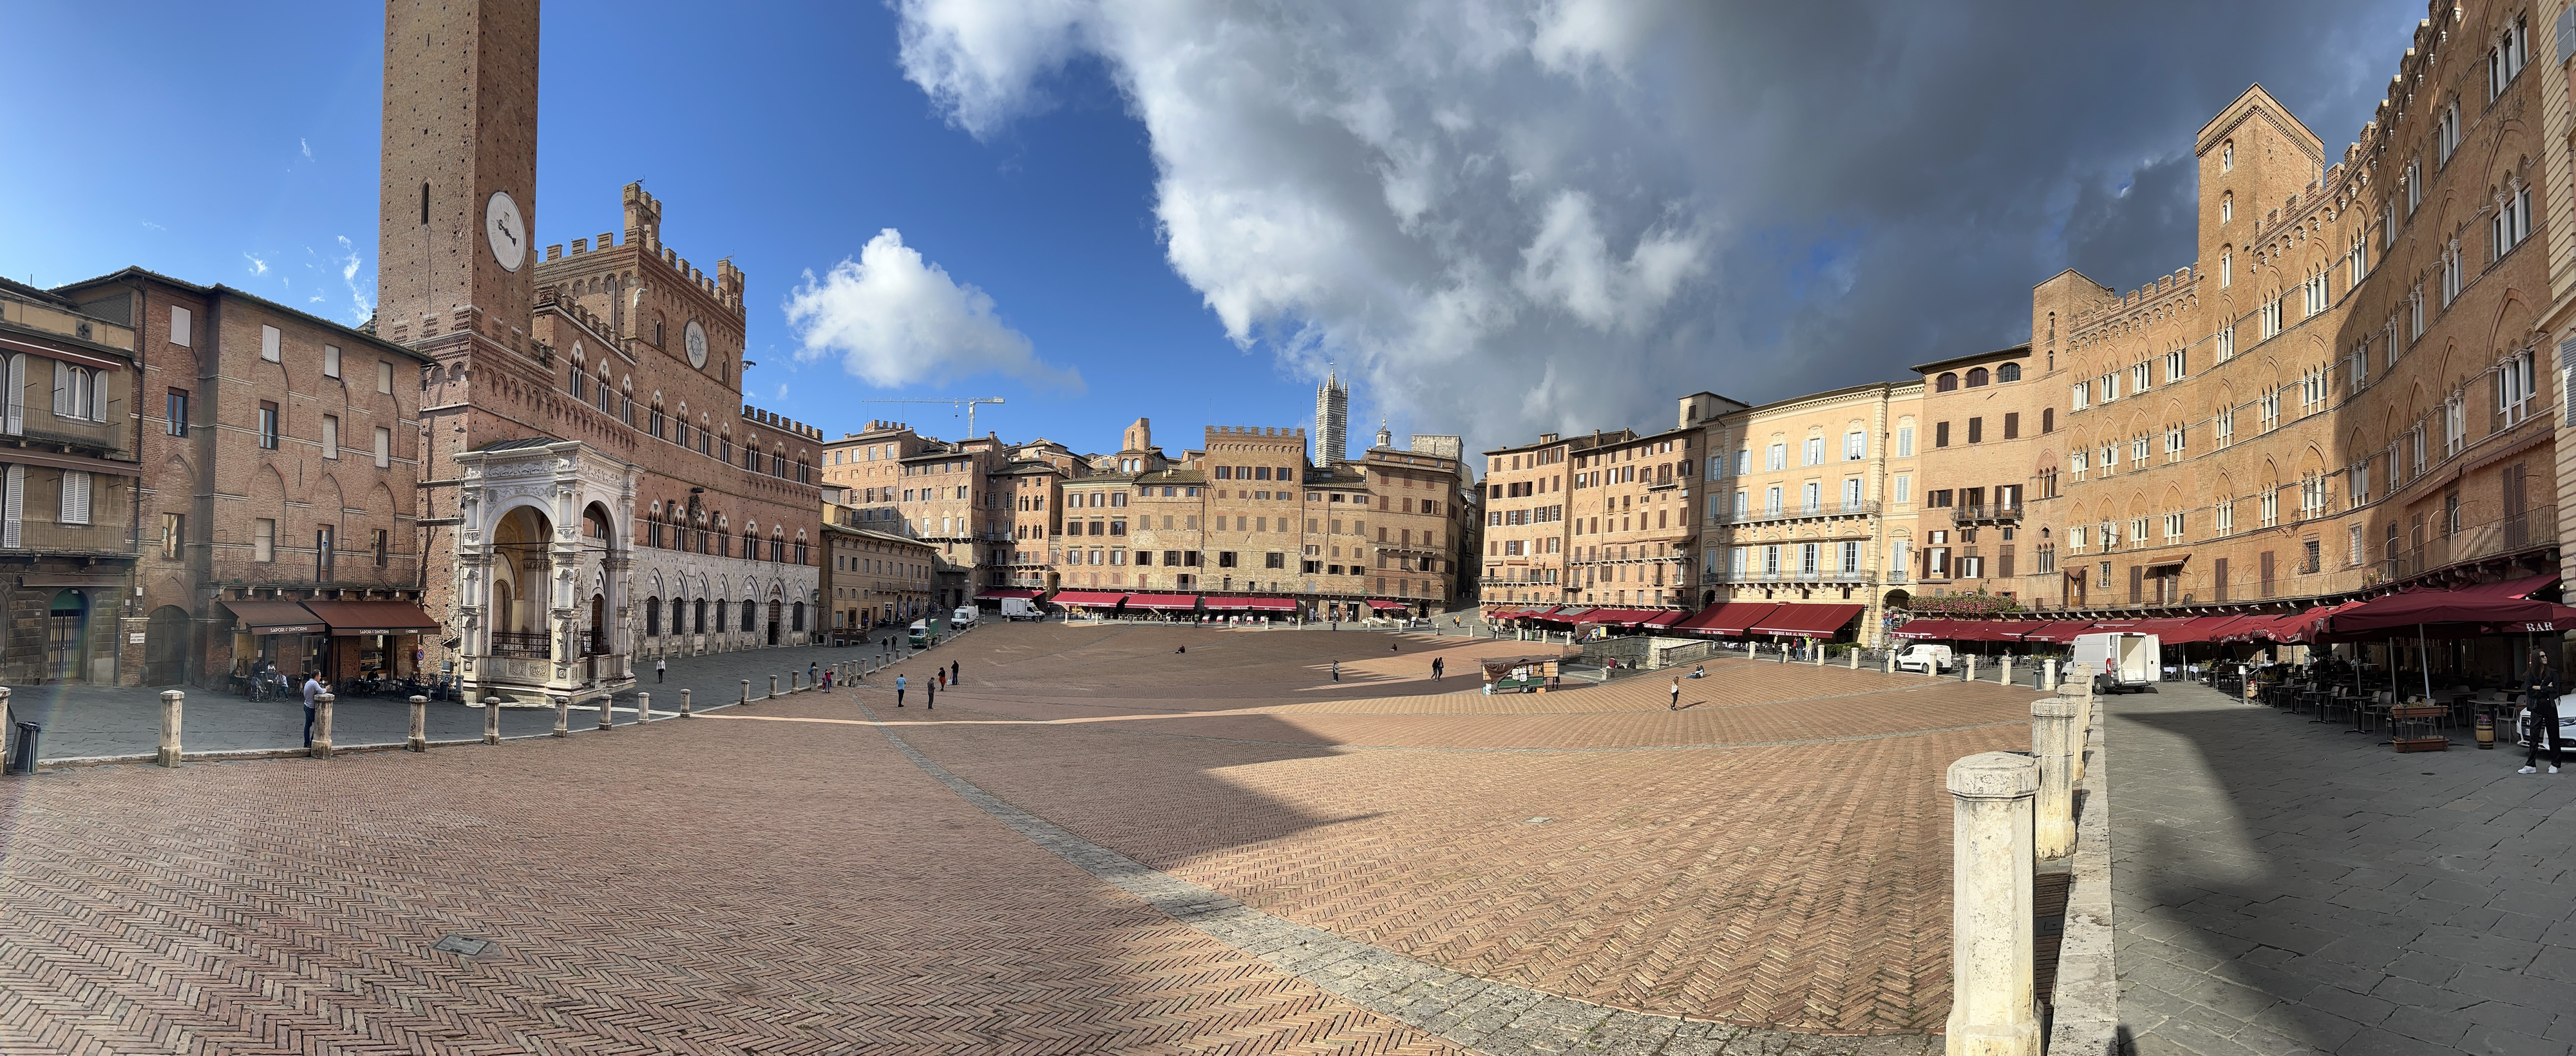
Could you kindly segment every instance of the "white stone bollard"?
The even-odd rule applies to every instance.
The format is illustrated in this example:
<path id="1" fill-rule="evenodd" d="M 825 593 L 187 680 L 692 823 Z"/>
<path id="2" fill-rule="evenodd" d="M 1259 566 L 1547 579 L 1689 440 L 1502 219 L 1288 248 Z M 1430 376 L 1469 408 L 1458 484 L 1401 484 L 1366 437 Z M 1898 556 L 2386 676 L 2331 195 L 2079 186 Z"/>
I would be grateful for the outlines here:
<path id="1" fill-rule="evenodd" d="M 1814 648 L 1813 662 L 1813 666 L 1824 667 L 1826 650 L 1820 643 Z"/>
<path id="2" fill-rule="evenodd" d="M 160 735 L 157 759 L 158 764 L 165 767 L 177 767 L 181 758 L 181 732 L 184 691 L 167 689 L 160 694 L 162 705 Z"/>
<path id="3" fill-rule="evenodd" d="M 1964 658 L 1963 681 L 1970 682 L 1976 681 L 1977 658 L 1971 655 Z"/>
<path id="4" fill-rule="evenodd" d="M 2070 663 L 2067 670 L 2067 681 L 2059 690 L 2060 697 L 2070 697 L 2077 702 L 2077 710 L 2071 736 L 2072 780 L 2080 782 L 2084 777 L 2086 752 L 2095 710 L 2094 687 L 2091 664 Z M 2067 687 L 2072 687 L 2074 691 L 2071 695 Z"/>
<path id="5" fill-rule="evenodd" d="M 768 677 L 769 685 L 768 695 L 766 699 L 774 699 L 779 695 L 778 690 L 778 676 L 774 674 Z"/>
<path id="6" fill-rule="evenodd" d="M 640 724 L 651 722 L 650 707 L 650 692 L 639 692 L 637 704 L 638 717 L 636 721 Z"/>
<path id="7" fill-rule="evenodd" d="M 2044 691 L 2054 691 L 2058 689 L 2058 661 L 2054 658 L 2049 658 L 2043 661 L 2043 683 L 2040 688 Z"/>
<path id="8" fill-rule="evenodd" d="M 409 726 L 406 750 L 414 752 L 425 752 L 428 746 L 425 732 L 427 697 L 416 695 L 409 698 Z"/>
<path id="9" fill-rule="evenodd" d="M 500 710 L 501 700 L 496 696 L 488 696 L 484 702 L 484 727 L 483 744 L 492 745 L 500 744 Z"/>
<path id="10" fill-rule="evenodd" d="M 612 729 L 613 715 L 613 696 L 603 696 L 599 702 L 599 720 L 597 729 L 604 731 Z M 567 704 L 569 698 L 564 698 Z"/>
<path id="11" fill-rule="evenodd" d="M 2051 696 L 2032 703 L 2032 755 L 2038 766 L 2039 778 L 2034 808 L 2034 854 L 2040 859 L 2059 859 L 2073 853 L 2076 835 L 2073 807 L 2073 762 L 2069 755 L 2079 751 L 2073 733 L 2078 707 L 2075 701 Z"/>
<path id="12" fill-rule="evenodd" d="M 1848 666 L 1850 670 L 1857 670 L 1862 647 L 1856 643 L 1847 653 Z"/>
<path id="13" fill-rule="evenodd" d="M 315 713 L 313 717 L 314 730 L 309 755 L 313 758 L 331 758 L 333 754 L 331 739 L 335 694 L 323 693 L 315 697 Z"/>
<path id="14" fill-rule="evenodd" d="M 2001 669 L 1999 680 L 1999 685 L 2010 685 L 2012 681 L 2012 669 L 2013 663 L 2011 655 L 2008 654 L 2001 659 Z"/>
<path id="15" fill-rule="evenodd" d="M 2032 836 L 2033 800 L 2039 781 L 2037 763 L 2018 755 L 1995 751 L 1959 759 L 1948 769 L 1947 786 L 1954 798 L 1953 1006 L 1945 1026 L 1948 1056 L 2039 1056 L 2040 1040 L 2034 993 L 2035 943 Z"/>
<path id="16" fill-rule="evenodd" d="M 1895 672 L 1896 651 L 1892 645 L 1883 654 L 1884 673 L 1892 676 Z"/>
<path id="17" fill-rule="evenodd" d="M 750 701 L 749 691 L 751 684 L 747 678 L 741 681 L 741 698 L 739 703 L 747 706 Z"/>

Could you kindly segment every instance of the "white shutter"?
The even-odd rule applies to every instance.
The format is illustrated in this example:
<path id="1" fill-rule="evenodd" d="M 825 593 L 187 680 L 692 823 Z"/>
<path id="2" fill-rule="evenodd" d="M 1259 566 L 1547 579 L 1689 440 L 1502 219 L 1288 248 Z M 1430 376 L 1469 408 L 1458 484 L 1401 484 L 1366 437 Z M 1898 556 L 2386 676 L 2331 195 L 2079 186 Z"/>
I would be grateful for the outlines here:
<path id="1" fill-rule="evenodd" d="M 25 357 L 21 355 L 8 356 L 5 384 L 5 421 L 0 423 L 7 434 L 16 435 L 23 433 L 25 374 Z"/>
<path id="2" fill-rule="evenodd" d="M 60 524 L 90 524 L 90 474 L 84 471 L 65 470 L 61 475 L 60 504 Z"/>
<path id="3" fill-rule="evenodd" d="M 328 377 L 337 378 L 341 377 L 341 351 L 337 346 L 325 344 L 323 351 L 323 374 Z"/>
<path id="4" fill-rule="evenodd" d="M 262 334 L 261 359 L 273 362 L 281 362 L 281 333 L 275 326 L 262 325 Z"/>
<path id="5" fill-rule="evenodd" d="M 72 376 L 68 365 L 60 361 L 52 361 L 53 371 L 53 390 L 52 413 L 58 417 L 74 416 L 77 412 L 72 391 Z"/>
<path id="6" fill-rule="evenodd" d="M 378 468 L 388 468 L 390 464 L 390 450 L 391 430 L 379 427 L 374 430 L 374 446 L 375 462 Z"/>
<path id="7" fill-rule="evenodd" d="M 169 344 L 181 347 L 190 347 L 192 339 L 192 314 L 189 309 L 174 305 L 170 307 Z"/>
<path id="8" fill-rule="evenodd" d="M 25 467 L 21 465 L 9 465 L 5 473 L 5 491 L 0 491 L 0 548 L 15 549 L 22 547 L 23 492 Z"/>

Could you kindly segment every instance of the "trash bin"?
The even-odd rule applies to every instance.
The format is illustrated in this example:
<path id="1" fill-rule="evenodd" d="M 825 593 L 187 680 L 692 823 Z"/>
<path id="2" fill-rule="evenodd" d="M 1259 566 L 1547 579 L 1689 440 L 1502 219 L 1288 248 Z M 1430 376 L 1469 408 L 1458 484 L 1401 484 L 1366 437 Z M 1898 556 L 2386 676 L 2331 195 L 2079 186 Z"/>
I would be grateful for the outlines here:
<path id="1" fill-rule="evenodd" d="M 8 772 L 19 774 L 34 774 L 39 757 L 39 742 L 42 728 L 37 723 L 21 721 L 15 724 L 15 736 L 7 767 Z"/>

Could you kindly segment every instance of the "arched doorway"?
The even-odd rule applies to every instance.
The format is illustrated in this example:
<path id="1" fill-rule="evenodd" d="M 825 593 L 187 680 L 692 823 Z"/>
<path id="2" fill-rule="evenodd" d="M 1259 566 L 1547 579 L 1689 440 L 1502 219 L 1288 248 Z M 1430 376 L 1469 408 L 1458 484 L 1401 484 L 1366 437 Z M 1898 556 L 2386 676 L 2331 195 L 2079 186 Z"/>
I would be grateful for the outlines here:
<path id="1" fill-rule="evenodd" d="M 769 609 L 766 630 L 766 641 L 768 645 L 775 646 L 780 644 L 783 603 L 778 600 L 772 600 L 769 604 Z"/>
<path id="2" fill-rule="evenodd" d="M 87 652 L 86 629 L 89 612 L 88 601 L 81 590 L 64 588 L 54 596 L 49 610 L 46 639 L 46 682 L 66 682 L 82 680 L 86 671 Z"/>
<path id="3" fill-rule="evenodd" d="M 606 611 L 606 601 L 604 593 L 594 593 L 589 604 L 589 621 L 584 643 L 584 656 L 602 655 L 608 651 Z"/>
<path id="4" fill-rule="evenodd" d="M 147 621 L 145 661 L 143 679 L 145 685 L 167 685 L 186 682 L 192 622 L 187 611 L 176 606 L 162 606 L 152 611 Z"/>

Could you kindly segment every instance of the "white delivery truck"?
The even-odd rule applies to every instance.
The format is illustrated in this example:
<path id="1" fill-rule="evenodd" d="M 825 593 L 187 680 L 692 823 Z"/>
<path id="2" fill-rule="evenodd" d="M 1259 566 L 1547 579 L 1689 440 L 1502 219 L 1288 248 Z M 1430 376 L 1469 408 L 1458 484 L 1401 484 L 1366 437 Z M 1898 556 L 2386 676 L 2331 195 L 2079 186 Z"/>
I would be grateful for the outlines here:
<path id="1" fill-rule="evenodd" d="M 950 626 L 952 630 L 961 629 L 973 626 L 977 623 L 980 613 L 977 607 L 969 605 L 957 607 L 952 614 Z"/>
<path id="2" fill-rule="evenodd" d="M 1014 598 L 1005 598 L 1000 600 L 1000 614 L 1006 620 L 1043 620 L 1043 614 L 1034 599 Z"/>
<path id="3" fill-rule="evenodd" d="M 1956 661 L 1951 647 L 1945 644 L 1926 642 L 1916 642 L 1909 645 L 1898 654 L 1895 663 L 1897 671 L 1935 675 L 1956 669 Z"/>
<path id="4" fill-rule="evenodd" d="M 909 644 L 917 648 L 924 648 L 933 643 L 934 633 L 929 622 L 925 620 L 917 620 L 909 626 Z"/>
<path id="5" fill-rule="evenodd" d="M 2079 635 L 2074 640 L 2071 662 L 2089 665 L 2094 674 L 2094 685 L 2096 693 L 2134 692 L 2160 680 L 2160 637 L 2150 634 L 2105 632 Z"/>

